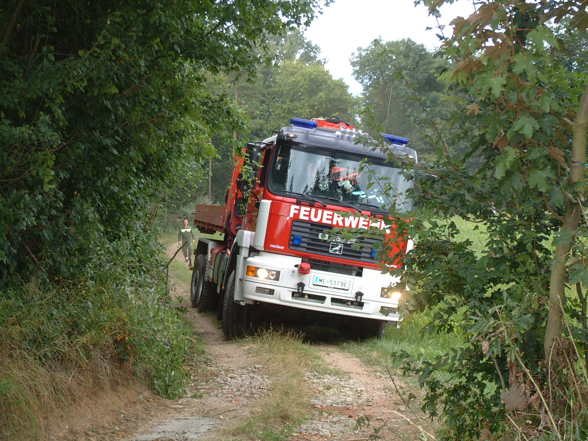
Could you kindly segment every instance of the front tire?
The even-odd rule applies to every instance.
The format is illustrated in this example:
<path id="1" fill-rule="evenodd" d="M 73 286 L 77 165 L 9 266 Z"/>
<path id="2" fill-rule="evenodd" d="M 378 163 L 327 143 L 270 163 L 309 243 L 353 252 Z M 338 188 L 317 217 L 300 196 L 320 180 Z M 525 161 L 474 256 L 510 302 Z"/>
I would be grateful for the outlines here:
<path id="1" fill-rule="evenodd" d="M 242 337 L 246 333 L 248 321 L 248 307 L 239 304 L 234 301 L 235 281 L 235 271 L 232 271 L 229 276 L 226 284 L 223 298 L 222 319 L 222 327 L 225 339 L 230 340 Z"/>

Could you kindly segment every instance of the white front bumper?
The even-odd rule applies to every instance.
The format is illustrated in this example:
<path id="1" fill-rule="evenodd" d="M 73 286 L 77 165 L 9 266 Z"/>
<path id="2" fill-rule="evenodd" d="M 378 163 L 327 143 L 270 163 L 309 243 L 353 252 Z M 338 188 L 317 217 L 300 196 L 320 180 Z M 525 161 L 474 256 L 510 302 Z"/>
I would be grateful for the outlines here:
<path id="1" fill-rule="evenodd" d="M 257 301 L 335 314 L 399 322 L 398 302 L 380 296 L 382 288 L 398 285 L 400 279 L 373 269 L 363 268 L 362 276 L 358 277 L 311 269 L 310 274 L 303 275 L 298 273 L 297 265 L 301 263 L 300 258 L 263 252 L 259 255 L 246 258 L 243 267 L 243 272 L 240 276 L 242 297 L 247 301 Z M 272 281 L 246 276 L 246 268 L 251 265 L 281 272 L 278 281 Z M 303 294 L 298 293 L 298 286 L 300 282 L 304 283 Z M 363 293 L 359 303 L 356 293 Z M 337 288 L 324 286 L 338 286 Z"/>

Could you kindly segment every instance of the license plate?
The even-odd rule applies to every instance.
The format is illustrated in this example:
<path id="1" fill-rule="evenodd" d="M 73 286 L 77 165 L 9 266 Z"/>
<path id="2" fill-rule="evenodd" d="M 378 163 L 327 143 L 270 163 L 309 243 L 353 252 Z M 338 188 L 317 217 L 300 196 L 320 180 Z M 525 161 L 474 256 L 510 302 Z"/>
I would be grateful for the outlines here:
<path id="1" fill-rule="evenodd" d="M 351 282 L 350 280 L 334 278 L 330 277 L 326 277 L 319 275 L 313 275 L 312 280 L 312 285 L 315 286 L 323 287 L 342 290 L 349 290 L 351 286 Z"/>

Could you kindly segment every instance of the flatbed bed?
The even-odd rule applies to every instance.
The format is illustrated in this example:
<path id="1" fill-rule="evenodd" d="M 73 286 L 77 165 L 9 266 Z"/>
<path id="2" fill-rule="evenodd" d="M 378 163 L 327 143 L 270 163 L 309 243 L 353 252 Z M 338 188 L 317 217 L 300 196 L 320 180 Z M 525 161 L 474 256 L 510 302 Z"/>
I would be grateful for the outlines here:
<path id="1" fill-rule="evenodd" d="M 212 234 L 219 232 L 223 233 L 225 228 L 225 207 L 218 205 L 198 204 L 200 205 L 196 205 L 196 209 L 194 213 L 194 225 L 198 228 L 201 233 Z"/>

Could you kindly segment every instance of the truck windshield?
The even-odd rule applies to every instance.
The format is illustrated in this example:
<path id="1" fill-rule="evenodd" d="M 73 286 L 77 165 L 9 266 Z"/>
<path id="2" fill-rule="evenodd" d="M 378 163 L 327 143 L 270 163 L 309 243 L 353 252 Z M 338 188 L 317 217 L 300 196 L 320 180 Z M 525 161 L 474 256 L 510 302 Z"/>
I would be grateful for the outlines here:
<path id="1" fill-rule="evenodd" d="M 282 144 L 276 153 L 269 176 L 269 187 L 272 192 L 292 197 L 301 196 L 328 203 L 378 211 L 387 211 L 392 208 L 398 212 L 405 212 L 412 209 L 412 204 L 406 193 L 413 185 L 412 180 L 406 179 L 401 169 L 380 160 L 369 158 L 362 162 L 363 157 L 356 155 L 319 148 L 294 146 Z"/>

